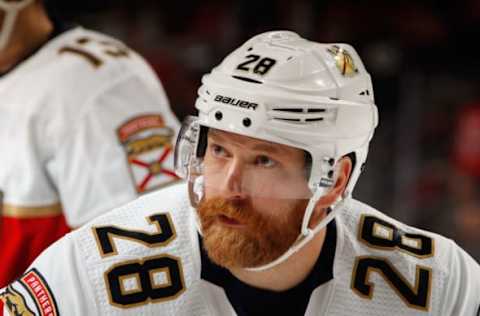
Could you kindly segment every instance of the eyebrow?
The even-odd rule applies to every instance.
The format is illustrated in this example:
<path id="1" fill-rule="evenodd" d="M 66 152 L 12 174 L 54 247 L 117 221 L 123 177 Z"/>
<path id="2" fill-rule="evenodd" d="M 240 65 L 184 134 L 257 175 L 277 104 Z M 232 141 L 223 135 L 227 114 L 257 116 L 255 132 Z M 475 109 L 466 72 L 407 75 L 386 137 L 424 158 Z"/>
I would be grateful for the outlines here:
<path id="1" fill-rule="evenodd" d="M 252 150 L 268 152 L 269 153 L 275 154 L 279 154 L 283 153 L 288 154 L 288 150 L 285 149 L 278 145 L 276 145 L 268 143 L 257 143 L 251 147 Z M 228 141 L 225 137 L 218 132 L 214 130 L 212 130 L 208 135 L 209 138 L 212 138 L 213 141 L 224 141 L 224 142 Z"/>
<path id="2" fill-rule="evenodd" d="M 272 145 L 268 144 L 257 144 L 252 147 L 253 151 L 254 150 L 267 152 L 276 154 L 283 153 L 287 153 L 287 151 L 285 150 L 283 150 L 277 146 Z"/>

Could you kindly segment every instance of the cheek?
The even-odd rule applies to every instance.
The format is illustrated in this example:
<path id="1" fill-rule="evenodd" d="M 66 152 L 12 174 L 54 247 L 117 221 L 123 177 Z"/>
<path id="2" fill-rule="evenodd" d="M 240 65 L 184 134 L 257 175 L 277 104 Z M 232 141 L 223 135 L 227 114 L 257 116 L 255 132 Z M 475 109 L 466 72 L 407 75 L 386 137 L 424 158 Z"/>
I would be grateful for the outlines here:
<path id="1" fill-rule="evenodd" d="M 205 176 L 204 180 L 203 189 L 204 197 L 205 199 L 209 199 L 213 198 L 220 197 L 222 196 L 220 188 L 220 182 L 219 184 L 216 178 L 212 177 Z"/>
<path id="2" fill-rule="evenodd" d="M 296 200 L 272 198 L 252 198 L 252 204 L 256 212 L 258 212 L 264 219 L 270 220 L 278 225 L 288 224 L 292 225 L 295 224 L 303 218 L 304 211 L 306 207 L 306 200 Z"/>
<path id="3" fill-rule="evenodd" d="M 218 193 L 225 184 L 225 180 L 226 176 L 224 171 L 220 168 L 218 167 L 212 168 L 214 167 L 205 167 L 203 172 L 204 178 L 204 188 L 205 194 L 212 196 L 216 195 L 216 191 Z"/>
<path id="4" fill-rule="evenodd" d="M 282 211 L 285 207 L 281 200 L 276 199 L 272 198 L 256 197 L 251 197 L 251 204 L 256 212 L 260 214 L 263 218 L 280 218 Z"/>

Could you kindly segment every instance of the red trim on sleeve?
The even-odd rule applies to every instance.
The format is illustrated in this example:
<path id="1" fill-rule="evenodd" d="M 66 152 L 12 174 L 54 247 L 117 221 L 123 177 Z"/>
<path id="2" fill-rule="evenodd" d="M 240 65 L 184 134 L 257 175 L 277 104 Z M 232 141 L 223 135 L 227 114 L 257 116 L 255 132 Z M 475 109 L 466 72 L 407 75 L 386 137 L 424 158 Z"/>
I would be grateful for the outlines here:
<path id="1" fill-rule="evenodd" d="M 49 217 L 27 219 L 8 217 L 0 217 L 0 241 L 2 257 L 0 261 L 0 288 L 4 287 L 22 275 L 35 258 L 46 248 L 55 241 L 70 231 L 63 215 L 58 215 Z"/>

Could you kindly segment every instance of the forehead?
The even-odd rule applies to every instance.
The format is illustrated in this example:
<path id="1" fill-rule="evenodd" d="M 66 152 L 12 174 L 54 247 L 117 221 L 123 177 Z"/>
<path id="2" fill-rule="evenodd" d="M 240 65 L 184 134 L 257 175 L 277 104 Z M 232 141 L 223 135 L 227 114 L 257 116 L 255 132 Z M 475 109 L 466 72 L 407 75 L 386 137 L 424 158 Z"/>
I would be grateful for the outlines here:
<path id="1" fill-rule="evenodd" d="M 282 155 L 303 155 L 304 151 L 300 149 L 289 146 L 268 141 L 224 131 L 216 129 L 211 128 L 209 129 L 208 138 L 215 142 L 220 142 L 223 144 L 227 143 L 231 145 L 238 146 L 248 149 L 267 152 Z"/>

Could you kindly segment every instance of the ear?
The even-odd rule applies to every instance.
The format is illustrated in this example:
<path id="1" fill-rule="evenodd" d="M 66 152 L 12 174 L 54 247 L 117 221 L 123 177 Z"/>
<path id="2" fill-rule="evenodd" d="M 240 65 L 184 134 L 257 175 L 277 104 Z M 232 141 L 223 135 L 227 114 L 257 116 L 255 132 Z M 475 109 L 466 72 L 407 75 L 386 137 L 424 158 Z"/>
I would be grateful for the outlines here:
<path id="1" fill-rule="evenodd" d="M 345 190 L 352 171 L 352 160 L 348 157 L 343 157 L 338 161 L 337 172 L 337 177 L 334 185 L 328 193 L 319 199 L 317 203 L 309 225 L 310 227 L 314 227 L 318 222 L 326 216 L 325 210 L 330 206 L 343 194 Z"/>

